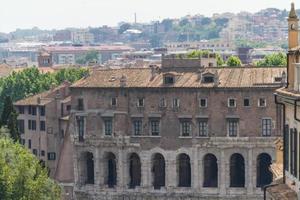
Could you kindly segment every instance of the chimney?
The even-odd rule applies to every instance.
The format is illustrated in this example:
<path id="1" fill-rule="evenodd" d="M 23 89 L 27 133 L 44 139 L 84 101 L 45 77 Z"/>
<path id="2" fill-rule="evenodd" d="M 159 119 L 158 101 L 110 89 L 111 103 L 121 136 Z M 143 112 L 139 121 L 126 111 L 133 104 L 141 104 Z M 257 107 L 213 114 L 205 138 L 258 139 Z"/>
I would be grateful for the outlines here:
<path id="1" fill-rule="evenodd" d="M 120 87 L 126 87 L 127 83 L 127 79 L 126 76 L 122 75 L 122 77 L 120 79 Z"/>

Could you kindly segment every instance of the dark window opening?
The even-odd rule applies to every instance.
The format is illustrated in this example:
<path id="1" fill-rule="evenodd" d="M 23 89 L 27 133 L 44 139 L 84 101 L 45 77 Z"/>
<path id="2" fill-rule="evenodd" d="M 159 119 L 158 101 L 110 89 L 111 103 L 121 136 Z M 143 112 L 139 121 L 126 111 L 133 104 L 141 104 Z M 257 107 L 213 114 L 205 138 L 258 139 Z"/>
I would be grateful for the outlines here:
<path id="1" fill-rule="evenodd" d="M 200 107 L 207 107 L 207 99 L 200 99 Z"/>
<path id="2" fill-rule="evenodd" d="M 144 107 L 144 98 L 138 98 L 137 106 L 140 107 Z"/>
<path id="3" fill-rule="evenodd" d="M 45 106 L 41 106 L 40 109 L 40 114 L 41 116 L 45 116 L 46 111 L 45 110 Z"/>
<path id="4" fill-rule="evenodd" d="M 111 136 L 113 131 L 112 128 L 113 130 L 112 123 L 112 119 L 108 118 L 106 119 L 104 119 L 104 132 L 106 136 Z"/>
<path id="5" fill-rule="evenodd" d="M 202 137 L 207 137 L 208 135 L 208 120 L 206 119 L 200 119 L 198 123 L 199 123 L 199 136 Z"/>
<path id="6" fill-rule="evenodd" d="M 183 120 L 185 121 L 181 121 L 181 136 L 186 137 L 191 136 L 192 129 L 191 122 L 190 120 Z"/>
<path id="7" fill-rule="evenodd" d="M 87 152 L 86 157 L 86 166 L 87 172 L 86 183 L 89 184 L 94 184 L 94 161 L 93 154 L 89 152 Z"/>
<path id="8" fill-rule="evenodd" d="M 230 159 L 230 187 L 245 187 L 245 168 L 244 159 L 242 155 L 235 153 L 237 154 L 233 154 Z"/>
<path id="9" fill-rule="evenodd" d="M 178 158 L 178 179 L 179 177 L 178 186 L 181 187 L 191 187 L 191 170 L 190 157 L 188 155 L 184 154 L 180 154 Z"/>
<path id="10" fill-rule="evenodd" d="M 116 162 L 116 158 L 114 154 L 112 153 L 108 153 L 106 156 L 107 173 L 106 173 L 107 175 L 106 180 L 106 184 L 107 184 L 109 188 L 113 188 L 117 183 L 117 179 Z"/>
<path id="11" fill-rule="evenodd" d="M 17 122 L 18 130 L 20 134 L 24 134 L 25 132 L 25 124 L 24 120 L 18 120 Z"/>
<path id="12" fill-rule="evenodd" d="M 159 119 L 154 119 L 150 121 L 151 131 L 151 135 L 154 136 L 159 136 L 160 134 L 160 123 Z"/>
<path id="13" fill-rule="evenodd" d="M 133 133 L 135 136 L 139 136 L 142 135 L 142 125 L 143 127 L 142 122 L 142 120 L 140 119 L 136 119 L 134 120 L 133 121 Z"/>
<path id="14" fill-rule="evenodd" d="M 155 190 L 160 189 L 160 188 L 165 186 L 165 160 L 163 156 L 160 154 L 158 153 L 154 155 L 152 162 L 152 166 L 153 184 Z"/>
<path id="15" fill-rule="evenodd" d="M 78 110 L 80 111 L 84 110 L 84 103 L 82 98 L 79 98 L 78 101 Z"/>
<path id="16" fill-rule="evenodd" d="M 176 81 L 173 80 L 175 80 L 173 76 L 165 76 L 164 79 L 164 84 L 172 84 Z"/>
<path id="17" fill-rule="evenodd" d="M 54 152 L 49 152 L 48 155 L 48 160 L 56 160 L 56 153 Z"/>
<path id="18" fill-rule="evenodd" d="M 79 138 L 79 142 L 83 142 L 84 140 L 84 117 L 82 116 L 78 116 L 77 118 L 78 134 Z"/>
<path id="19" fill-rule="evenodd" d="M 117 100 L 114 96 L 112 99 L 111 97 L 111 106 L 117 106 Z"/>
<path id="20" fill-rule="evenodd" d="M 246 98 L 244 100 L 244 107 L 249 107 L 250 105 L 250 99 Z"/>
<path id="21" fill-rule="evenodd" d="M 270 172 L 270 167 L 272 163 L 272 159 L 271 159 L 270 155 L 269 155 L 265 153 L 261 153 L 257 158 L 257 187 L 262 187 L 271 183 L 273 179 L 273 175 L 271 171 Z"/>
<path id="22" fill-rule="evenodd" d="M 20 114 L 24 114 L 25 112 L 24 106 L 18 106 L 19 115 Z"/>
<path id="23" fill-rule="evenodd" d="M 203 79 L 203 83 L 214 83 L 214 77 L 212 76 L 204 76 Z"/>
<path id="24" fill-rule="evenodd" d="M 217 158 L 212 154 L 206 154 L 204 158 L 204 173 L 203 171 L 204 178 L 203 187 L 218 187 L 218 169 Z"/>
<path id="25" fill-rule="evenodd" d="M 31 149 L 31 139 L 29 139 L 28 142 L 28 148 Z"/>
<path id="26" fill-rule="evenodd" d="M 228 119 L 228 135 L 231 137 L 237 137 L 238 133 L 238 119 Z"/>
<path id="27" fill-rule="evenodd" d="M 40 121 L 40 131 L 45 131 L 46 130 L 46 126 L 45 121 Z"/>
<path id="28" fill-rule="evenodd" d="M 288 171 L 289 171 L 289 125 L 285 125 L 284 139 L 285 143 L 284 150 L 285 158 L 284 163 L 285 161 L 285 170 Z"/>
<path id="29" fill-rule="evenodd" d="M 130 179 L 129 188 L 135 188 L 136 186 L 140 186 L 141 182 L 141 164 L 139 156 L 135 153 L 132 153 L 129 159 L 129 169 Z"/>

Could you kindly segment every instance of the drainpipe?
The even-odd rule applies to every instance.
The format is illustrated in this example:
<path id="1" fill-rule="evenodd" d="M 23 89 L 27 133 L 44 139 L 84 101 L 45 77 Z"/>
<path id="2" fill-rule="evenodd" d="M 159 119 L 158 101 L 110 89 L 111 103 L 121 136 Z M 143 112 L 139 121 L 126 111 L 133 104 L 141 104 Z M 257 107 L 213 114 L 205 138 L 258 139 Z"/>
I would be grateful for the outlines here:
<path id="1" fill-rule="evenodd" d="M 282 106 L 283 112 L 283 124 L 282 122 L 283 126 L 283 144 L 285 148 L 286 146 L 286 138 L 285 140 L 286 136 L 284 135 L 286 135 L 285 131 L 286 115 L 285 113 L 286 107 L 284 103 L 278 101 L 277 97 L 278 97 L 277 93 L 274 94 L 275 98 L 275 104 L 280 105 Z M 286 159 L 286 155 L 287 154 L 283 153 L 283 181 L 284 185 L 286 182 L 286 178 L 285 173 L 286 165 L 285 161 Z"/>
<path id="2" fill-rule="evenodd" d="M 268 200 L 266 198 L 266 190 L 271 187 L 279 185 L 278 183 L 274 184 L 271 184 L 263 186 L 264 198 L 264 200 Z"/>

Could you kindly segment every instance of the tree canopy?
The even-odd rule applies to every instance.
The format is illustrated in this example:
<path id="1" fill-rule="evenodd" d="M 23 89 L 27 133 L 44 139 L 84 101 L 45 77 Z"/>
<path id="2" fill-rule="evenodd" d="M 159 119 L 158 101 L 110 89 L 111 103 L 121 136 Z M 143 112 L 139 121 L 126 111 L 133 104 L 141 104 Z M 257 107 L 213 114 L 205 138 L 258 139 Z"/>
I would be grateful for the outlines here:
<path id="1" fill-rule="evenodd" d="M 287 66 L 287 58 L 286 54 L 282 53 L 273 53 L 275 54 L 271 54 L 266 56 L 265 57 L 262 61 L 258 61 L 256 64 L 256 65 L 261 67 L 270 66 Z"/>
<path id="2" fill-rule="evenodd" d="M 99 58 L 99 53 L 96 51 L 93 50 L 86 53 L 86 54 L 76 59 L 76 63 L 83 65 L 84 65 L 90 62 L 98 62 Z"/>
<path id="3" fill-rule="evenodd" d="M 226 66 L 235 67 L 243 65 L 242 64 L 241 60 L 236 56 L 230 56 L 227 60 L 226 64 L 228 65 Z"/>
<path id="4" fill-rule="evenodd" d="M 59 200 L 61 196 L 61 190 L 59 186 L 52 180 L 48 176 L 46 169 L 41 166 L 36 158 L 32 154 L 19 144 L 14 142 L 10 139 L 5 136 L 5 130 L 1 127 L 0 148 L 0 199 L 7 200 Z"/>
<path id="5" fill-rule="evenodd" d="M 198 58 L 202 56 L 208 55 L 210 52 L 211 51 L 203 50 L 196 50 L 192 51 L 188 53 L 187 52 L 187 57 L 190 58 Z M 224 63 L 224 62 L 220 54 L 216 53 L 217 64 L 218 66 L 222 66 Z"/>

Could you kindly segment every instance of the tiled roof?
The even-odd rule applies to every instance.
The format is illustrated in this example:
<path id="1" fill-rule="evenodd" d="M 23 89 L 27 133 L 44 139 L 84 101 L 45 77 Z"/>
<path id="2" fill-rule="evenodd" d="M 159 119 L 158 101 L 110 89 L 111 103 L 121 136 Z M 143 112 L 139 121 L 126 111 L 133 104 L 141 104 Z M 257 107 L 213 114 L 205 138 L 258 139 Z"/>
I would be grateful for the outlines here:
<path id="1" fill-rule="evenodd" d="M 134 49 L 128 46 L 110 45 L 103 45 L 101 46 L 77 46 L 79 47 L 73 46 L 53 46 L 43 47 L 43 50 L 54 53 L 59 52 L 84 52 L 93 50 L 100 51 L 127 51 L 132 50 Z"/>
<path id="2" fill-rule="evenodd" d="M 296 192 L 292 190 L 292 189 L 288 187 L 288 185 L 282 183 L 282 178 L 280 181 L 280 179 L 272 183 L 274 185 L 272 186 L 267 188 L 268 196 L 273 197 L 270 199 L 279 200 L 298 200 Z"/>
<path id="3" fill-rule="evenodd" d="M 15 106 L 28 105 L 45 105 L 51 102 L 55 97 L 56 91 L 57 91 L 71 84 L 66 82 L 59 86 L 55 88 L 49 90 L 45 92 L 44 92 L 31 96 L 28 97 L 18 101 L 14 103 Z"/>
<path id="4" fill-rule="evenodd" d="M 283 71 L 286 71 L 286 68 L 280 67 L 267 67 L 261 68 L 257 67 L 237 68 L 223 67 L 225 68 L 207 68 L 201 73 L 205 73 L 212 70 L 216 72 L 220 83 L 216 85 L 213 83 L 201 83 L 198 72 L 179 72 L 175 71 L 161 72 L 156 73 L 154 77 L 152 77 L 151 68 L 110 69 L 93 71 L 90 76 L 80 80 L 71 86 L 74 88 L 78 87 L 89 88 L 111 88 L 120 87 L 122 76 L 125 81 L 128 88 L 159 88 L 164 87 L 187 88 L 209 88 L 213 87 L 226 88 L 237 88 L 260 87 L 279 87 L 281 82 L 275 82 L 275 77 L 281 77 Z M 163 75 L 171 72 L 177 74 L 175 83 L 171 85 L 163 85 Z"/>

